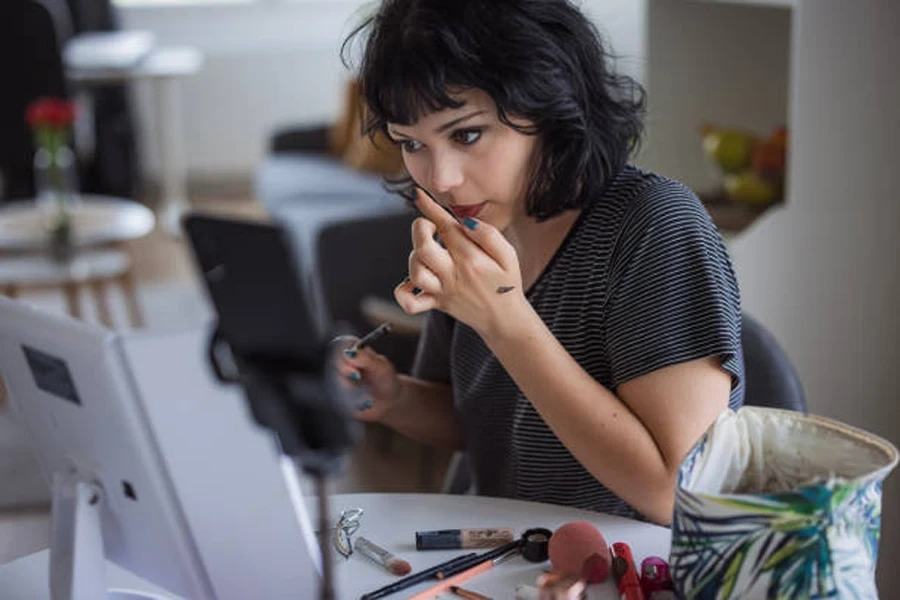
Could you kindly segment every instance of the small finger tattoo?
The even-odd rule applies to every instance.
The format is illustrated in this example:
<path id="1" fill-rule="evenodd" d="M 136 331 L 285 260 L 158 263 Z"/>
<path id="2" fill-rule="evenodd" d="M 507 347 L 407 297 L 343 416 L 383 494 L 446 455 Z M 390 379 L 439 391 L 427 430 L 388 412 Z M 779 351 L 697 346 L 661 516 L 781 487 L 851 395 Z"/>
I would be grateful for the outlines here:
<path id="1" fill-rule="evenodd" d="M 513 286 L 501 286 L 497 288 L 496 292 L 499 294 L 504 294 L 509 292 L 515 289 L 515 287 Z"/>

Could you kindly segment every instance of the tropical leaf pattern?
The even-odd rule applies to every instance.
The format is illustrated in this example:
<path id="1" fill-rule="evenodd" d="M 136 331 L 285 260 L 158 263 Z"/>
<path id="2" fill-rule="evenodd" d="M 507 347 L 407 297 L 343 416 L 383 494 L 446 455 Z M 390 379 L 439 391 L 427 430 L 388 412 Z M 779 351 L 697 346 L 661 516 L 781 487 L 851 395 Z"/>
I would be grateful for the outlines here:
<path id="1" fill-rule="evenodd" d="M 788 599 L 878 599 L 874 577 L 880 530 L 883 473 L 854 480 L 833 479 L 820 485 L 808 485 L 788 492 L 765 494 L 720 494 L 694 493 L 688 489 L 695 468 L 714 468 L 702 461 L 708 440 L 705 435 L 686 457 L 679 470 L 672 530 L 670 565 L 679 595 L 687 600 Z"/>

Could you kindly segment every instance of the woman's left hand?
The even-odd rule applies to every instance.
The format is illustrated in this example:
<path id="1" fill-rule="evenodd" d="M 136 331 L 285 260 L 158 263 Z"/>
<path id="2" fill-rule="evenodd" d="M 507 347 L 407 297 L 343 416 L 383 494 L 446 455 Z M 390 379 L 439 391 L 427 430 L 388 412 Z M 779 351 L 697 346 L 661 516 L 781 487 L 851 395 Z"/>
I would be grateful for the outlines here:
<path id="1" fill-rule="evenodd" d="M 409 260 L 409 279 L 395 288 L 394 295 L 399 305 L 409 314 L 419 313 L 436 308 L 465 323 L 483 335 L 490 330 L 499 328 L 505 320 L 515 319 L 516 309 L 525 301 L 518 258 L 513 247 L 496 228 L 482 221 L 467 219 L 463 225 L 426 194 L 419 192 L 415 205 L 424 216 L 415 220 L 412 230 L 413 248 Z M 439 235 L 446 247 L 442 247 L 435 239 L 435 234 Z"/>

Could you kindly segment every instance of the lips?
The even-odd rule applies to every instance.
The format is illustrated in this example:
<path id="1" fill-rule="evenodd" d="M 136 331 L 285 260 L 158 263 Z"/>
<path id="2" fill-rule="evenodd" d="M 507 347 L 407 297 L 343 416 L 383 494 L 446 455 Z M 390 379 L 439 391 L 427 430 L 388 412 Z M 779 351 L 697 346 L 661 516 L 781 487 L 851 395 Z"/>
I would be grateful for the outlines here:
<path id="1" fill-rule="evenodd" d="M 478 204 L 454 206 L 450 207 L 453 213 L 458 219 L 471 218 L 475 217 L 482 209 L 486 203 L 480 203 Z"/>

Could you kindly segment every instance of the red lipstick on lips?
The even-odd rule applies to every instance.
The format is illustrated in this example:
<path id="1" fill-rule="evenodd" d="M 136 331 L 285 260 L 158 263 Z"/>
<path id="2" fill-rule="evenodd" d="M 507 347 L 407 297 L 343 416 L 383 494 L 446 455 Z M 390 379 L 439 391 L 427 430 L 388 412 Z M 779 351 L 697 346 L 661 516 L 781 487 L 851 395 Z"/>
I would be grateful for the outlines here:
<path id="1" fill-rule="evenodd" d="M 450 206 L 451 210 L 458 219 L 473 218 L 479 213 L 484 206 L 484 202 L 479 204 L 469 205 Z"/>

